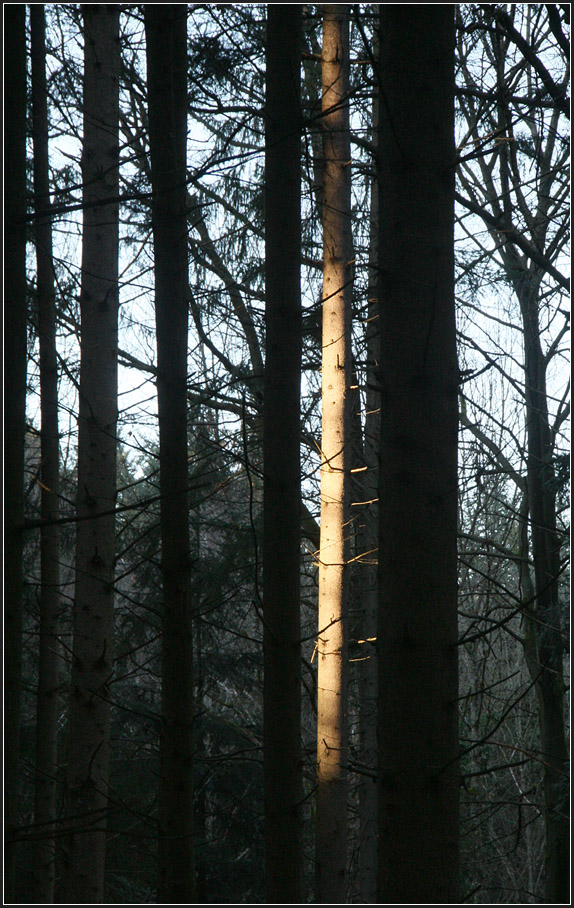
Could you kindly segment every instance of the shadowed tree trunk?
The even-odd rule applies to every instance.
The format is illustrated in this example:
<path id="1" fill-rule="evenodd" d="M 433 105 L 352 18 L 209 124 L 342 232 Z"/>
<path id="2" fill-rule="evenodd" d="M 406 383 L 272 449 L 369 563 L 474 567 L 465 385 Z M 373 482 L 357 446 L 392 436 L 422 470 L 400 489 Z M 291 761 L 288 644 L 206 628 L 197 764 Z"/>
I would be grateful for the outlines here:
<path id="1" fill-rule="evenodd" d="M 119 78 L 120 67 L 119 8 L 111 5 L 82 6 L 85 45 L 84 96 L 84 131 L 82 165 L 84 218 L 82 255 L 80 401 L 78 429 L 78 474 L 74 635 L 69 724 L 66 812 L 71 827 L 64 884 L 64 901 L 74 903 L 98 903 L 103 901 L 110 742 L 109 687 L 113 671 L 114 590 L 116 466 L 118 299 Z"/>
<path id="2" fill-rule="evenodd" d="M 4 95 L 7 129 L 5 134 L 4 157 L 5 227 L 4 250 L 5 271 L 4 324 L 5 339 L 4 352 L 4 489 L 5 527 L 4 570 L 4 711 L 5 875 L 5 899 L 14 903 L 16 835 L 19 820 L 19 771 L 20 703 L 22 652 L 22 574 L 25 411 L 26 406 L 26 76 L 25 5 L 13 4 L 6 7 L 4 22 L 5 71 Z"/>
<path id="3" fill-rule="evenodd" d="M 302 844 L 301 815 L 302 791 L 301 714 L 300 563 L 301 518 L 300 433 L 301 329 L 300 255 L 301 251 L 300 185 L 301 177 L 301 112 L 300 107 L 301 7 L 297 5 L 268 5 L 266 56 L 265 218 L 266 350 L 264 393 L 264 519 L 263 558 L 264 646 L 264 758 L 266 839 L 266 898 L 271 903 L 299 903 L 302 899 Z"/>
<path id="4" fill-rule="evenodd" d="M 160 451 L 161 533 L 161 566 L 163 582 L 162 689 L 163 728 L 160 743 L 159 822 L 159 869 L 158 902 L 194 903 L 196 889 L 193 832 L 193 659 L 188 486 L 187 409 L 188 268 L 186 166 L 187 112 L 187 7 L 183 5 L 147 5 L 145 9 L 152 190 L 152 220 L 154 241 L 158 408 Z"/>
<path id="5" fill-rule="evenodd" d="M 546 848 L 545 858 L 546 876 L 546 895 L 550 903 L 568 903 L 570 895 L 570 824 L 568 804 L 568 754 L 564 702 L 563 636 L 559 597 L 560 559 L 560 541 L 557 529 L 556 496 L 556 480 L 553 461 L 554 441 L 549 420 L 546 380 L 546 363 L 540 340 L 539 309 L 540 276 L 529 273 L 516 262 L 513 281 L 520 304 L 524 328 L 527 429 L 527 484 L 531 542 L 534 565 L 535 599 L 533 619 L 529 624 L 536 637 L 537 661 L 529 666 L 537 685 L 540 714 L 541 755 L 544 762 L 544 785 Z"/>
<path id="6" fill-rule="evenodd" d="M 40 358 L 41 426 L 41 514 L 43 522 L 40 535 L 41 570 L 38 688 L 37 693 L 35 805 L 34 820 L 40 837 L 35 848 L 33 900 L 38 903 L 50 903 L 54 901 L 55 857 L 54 823 L 56 806 L 59 666 L 60 662 L 58 634 L 60 602 L 59 485 L 58 389 L 58 374 L 56 350 L 56 323 L 49 185 L 48 121 L 46 80 L 45 19 L 43 5 L 30 5 L 32 76 L 35 234 Z"/>
<path id="7" fill-rule="evenodd" d="M 451 5 L 418 6 L 382 5 L 380 9 L 380 228 L 381 296 L 380 300 L 381 376 L 379 595 L 378 657 L 379 661 L 379 902 L 393 904 L 440 903 L 457 901 L 458 852 L 457 607 L 457 372 L 454 288 L 454 9 Z"/>
<path id="8" fill-rule="evenodd" d="M 347 893 L 347 767 L 348 747 L 347 692 L 349 511 L 351 363 L 351 310 L 353 263 L 351 227 L 351 184 L 348 92 L 349 88 L 349 6 L 323 5 L 322 93 L 323 165 L 323 256 L 322 392 L 321 493 L 321 527 L 319 563 L 317 749 L 316 900 L 328 904 L 345 902 Z"/>

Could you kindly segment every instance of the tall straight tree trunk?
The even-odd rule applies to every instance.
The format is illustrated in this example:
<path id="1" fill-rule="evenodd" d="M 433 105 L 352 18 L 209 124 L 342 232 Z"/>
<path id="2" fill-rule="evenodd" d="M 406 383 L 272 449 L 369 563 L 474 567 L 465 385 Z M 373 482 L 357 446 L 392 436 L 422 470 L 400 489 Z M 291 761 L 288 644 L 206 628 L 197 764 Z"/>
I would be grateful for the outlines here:
<path id="1" fill-rule="evenodd" d="M 152 216 L 155 268 L 155 298 L 158 374 L 157 382 L 160 453 L 161 529 L 161 566 L 163 582 L 162 701 L 163 730 L 160 745 L 159 818 L 159 868 L 158 901 L 176 903 L 194 902 L 196 889 L 193 834 L 193 663 L 188 486 L 187 419 L 188 257 L 186 201 L 187 77 L 187 7 L 183 5 L 145 5 L 152 190 Z"/>
<path id="2" fill-rule="evenodd" d="M 301 242 L 301 111 L 300 107 L 301 5 L 268 5 L 266 60 L 265 209 L 266 215 L 265 268 L 266 292 L 266 355 L 264 389 L 264 521 L 263 554 L 264 641 L 264 755 L 266 842 L 266 896 L 269 903 L 298 903 L 302 901 L 302 849 L 301 812 L 302 796 L 300 582 L 301 503 L 300 448 L 301 314 L 300 268 Z"/>
<path id="3" fill-rule="evenodd" d="M 54 902 L 55 860 L 54 824 L 56 809 L 59 666 L 60 662 L 58 635 L 60 603 L 59 484 L 58 379 L 56 348 L 56 320 L 49 185 L 48 120 L 46 80 L 45 19 L 43 5 L 30 5 L 31 36 L 35 219 L 35 234 L 40 357 L 41 426 L 41 514 L 43 523 L 40 536 L 41 581 L 36 735 L 35 822 L 40 837 L 35 848 L 33 900 L 38 903 Z"/>
<path id="4" fill-rule="evenodd" d="M 323 197 L 323 255 L 322 393 L 321 494 L 321 530 L 319 559 L 317 753 L 316 901 L 335 904 L 346 902 L 347 832 L 347 725 L 347 662 L 349 513 L 351 342 L 351 305 L 353 272 L 350 204 L 351 184 L 348 92 L 349 88 L 349 5 L 323 5 L 322 114 L 324 168 Z"/>
<path id="5" fill-rule="evenodd" d="M 83 190 L 83 250 L 82 254 L 80 399 L 78 430 L 78 475 L 74 633 L 69 724 L 67 787 L 67 818 L 72 828 L 68 841 L 67 865 L 64 881 L 64 901 L 74 903 L 97 903 L 103 901 L 110 742 L 109 687 L 113 671 L 114 590 L 116 465 L 118 302 L 119 76 L 120 68 L 119 7 L 111 5 L 82 6 L 85 44 L 84 83 L 84 129 L 82 167 Z"/>
<path id="6" fill-rule="evenodd" d="M 16 836 L 19 819 L 19 760 L 22 645 L 22 608 L 23 576 L 22 572 L 24 488 L 24 451 L 26 396 L 26 80 L 26 60 L 25 5 L 13 4 L 6 7 L 4 23 L 5 59 L 4 107 L 9 127 L 5 132 L 4 165 L 5 235 L 4 240 L 5 283 L 4 322 L 5 339 L 4 352 L 4 499 L 5 517 L 4 579 L 4 684 L 5 748 L 4 752 L 5 838 L 5 899 L 14 903 Z"/>
<path id="7" fill-rule="evenodd" d="M 386 904 L 448 902 L 457 901 L 459 784 L 457 713 L 457 369 L 455 333 L 454 271 L 454 7 L 381 5 L 380 45 L 381 73 L 380 137 L 381 385 L 379 585 L 380 605 L 377 648 L 379 663 L 379 901 Z"/>

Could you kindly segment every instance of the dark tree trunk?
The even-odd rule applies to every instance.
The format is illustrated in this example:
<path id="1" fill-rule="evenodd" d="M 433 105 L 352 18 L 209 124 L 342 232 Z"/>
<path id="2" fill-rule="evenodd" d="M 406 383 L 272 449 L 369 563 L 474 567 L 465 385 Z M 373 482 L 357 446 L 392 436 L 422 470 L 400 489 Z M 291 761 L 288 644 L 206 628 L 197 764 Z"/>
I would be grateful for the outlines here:
<path id="1" fill-rule="evenodd" d="M 85 57 L 84 82 L 84 139 L 82 165 L 84 219 L 80 308 L 81 316 L 81 350 L 78 437 L 78 473 L 74 633 L 69 725 L 66 816 L 73 829 L 68 839 L 68 852 L 64 883 L 64 900 L 71 903 L 97 903 L 103 901 L 110 742 L 110 716 L 109 689 L 113 671 L 114 590 L 116 465 L 118 304 L 119 78 L 120 68 L 119 7 L 108 5 L 83 6 Z"/>
<path id="2" fill-rule="evenodd" d="M 534 565 L 535 599 L 531 629 L 536 638 L 537 658 L 535 666 L 530 663 L 531 672 L 536 680 L 539 703 L 541 752 L 544 767 L 546 898 L 552 903 L 568 903 L 570 884 L 570 835 L 568 771 L 569 766 L 564 703 L 563 633 L 559 599 L 560 557 L 560 539 L 557 531 L 556 486 L 553 459 L 554 444 L 549 422 L 545 358 L 541 347 L 538 304 L 539 277 L 527 272 L 514 280 L 515 290 L 520 303 L 524 327 L 527 430 L 527 482 L 532 554 Z M 517 267 L 515 275 L 521 274 Z"/>
<path id="3" fill-rule="evenodd" d="M 454 270 L 454 9 L 451 5 L 418 6 L 382 5 L 380 34 L 381 76 L 380 132 L 381 390 L 379 586 L 380 590 L 378 638 L 379 678 L 379 900 L 383 903 L 440 903 L 457 901 L 459 783 L 457 713 L 457 369 L 455 334 Z"/>
<path id="4" fill-rule="evenodd" d="M 263 571 L 264 624 L 264 760 L 266 839 L 266 893 L 268 903 L 299 903 L 302 899 L 302 851 L 301 812 L 302 797 L 301 706 L 300 571 L 301 508 L 300 445 L 301 315 L 300 271 L 301 237 L 300 207 L 301 153 L 300 68 L 301 60 L 301 7 L 297 5 L 268 5 L 266 68 L 265 204 L 266 208 L 266 355 L 264 389 L 264 514 Z"/>
<path id="5" fill-rule="evenodd" d="M 4 502 L 5 516 L 4 581 L 4 702 L 5 882 L 5 899 L 14 902 L 16 835 L 19 819 L 19 759 L 22 646 L 22 591 L 24 452 L 26 397 L 26 72 L 25 4 L 11 4 L 5 8 L 4 29 L 5 64 L 4 103 L 6 126 L 4 152 L 4 202 L 5 226 L 4 249 L 4 330 L 5 334 L 4 355 Z"/>
<path id="6" fill-rule="evenodd" d="M 41 514 L 43 523 L 40 538 L 41 577 L 36 737 L 35 821 L 40 837 L 35 849 L 33 900 L 38 903 L 51 903 L 54 899 L 55 864 L 55 840 L 53 835 L 56 806 L 59 669 L 60 660 L 58 635 L 60 602 L 59 484 L 58 377 L 56 346 L 56 319 L 50 211 L 47 90 L 46 81 L 45 18 L 43 5 L 30 5 L 32 77 L 35 239 L 37 270 L 37 292 L 40 357 L 41 429 Z"/>
<path id="7" fill-rule="evenodd" d="M 176 903 L 194 903 L 196 889 L 193 834 L 193 669 L 191 571 L 188 500 L 187 407 L 188 262 L 186 196 L 187 84 L 187 7 L 176 5 L 145 5 L 152 190 L 152 216 L 155 268 L 155 301 L 158 369 L 157 375 L 160 454 L 161 526 L 161 564 L 163 583 L 162 692 L 163 729 L 160 743 L 159 822 L 159 868 L 158 901 Z"/>

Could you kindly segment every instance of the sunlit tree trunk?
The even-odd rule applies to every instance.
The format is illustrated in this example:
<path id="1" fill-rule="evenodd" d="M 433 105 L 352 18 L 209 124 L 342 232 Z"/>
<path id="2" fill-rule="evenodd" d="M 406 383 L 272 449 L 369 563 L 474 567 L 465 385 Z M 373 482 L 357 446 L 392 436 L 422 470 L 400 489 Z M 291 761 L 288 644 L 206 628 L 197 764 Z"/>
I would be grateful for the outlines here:
<path id="1" fill-rule="evenodd" d="M 265 201 L 266 361 L 265 365 L 263 454 L 264 465 L 263 599 L 264 603 L 264 752 L 266 847 L 266 898 L 270 903 L 299 903 L 302 899 L 302 852 L 301 653 L 300 620 L 301 501 L 300 450 L 301 318 L 300 267 L 301 243 L 301 111 L 300 107 L 301 11 L 300 5 L 269 5 L 266 44 Z"/>
<path id="2" fill-rule="evenodd" d="M 316 867 L 316 900 L 334 904 L 346 901 L 347 833 L 347 669 L 349 497 L 351 346 L 351 304 L 353 271 L 350 202 L 351 179 L 348 94 L 349 40 L 349 6 L 323 5 L 322 89 L 323 169 L 323 250 L 322 399 L 321 486 L 321 529 L 319 559 L 317 768 Z"/>
<path id="3" fill-rule="evenodd" d="M 454 271 L 454 8 L 449 5 L 381 5 L 380 48 L 380 236 L 381 240 L 380 357 L 381 411 L 380 460 L 379 621 L 377 642 L 379 665 L 379 901 L 393 905 L 457 901 L 458 852 L 457 599 L 457 368 L 455 333 Z"/>
<path id="4" fill-rule="evenodd" d="M 155 269 L 155 301 L 158 369 L 157 377 L 160 450 L 161 531 L 161 565 L 163 584 L 162 689 L 163 728 L 160 743 L 159 818 L 159 868 L 158 901 L 172 903 L 193 903 L 196 889 L 193 832 L 193 663 L 187 433 L 188 247 L 187 240 L 186 146 L 187 134 L 187 7 L 183 5 L 146 5 L 145 10 L 152 188 L 152 215 Z"/>
<path id="5" fill-rule="evenodd" d="M 84 218 L 80 307 L 81 317 L 81 350 L 78 435 L 78 473 L 74 637 L 70 703 L 67 780 L 67 818 L 71 827 L 64 884 L 64 901 L 72 903 L 98 903 L 103 901 L 110 742 L 110 716 L 109 689 L 113 671 L 113 653 L 116 463 L 118 300 L 119 73 L 120 69 L 119 8 L 111 5 L 83 6 L 85 53 L 84 86 L 84 132 L 82 166 Z"/>
<path id="6" fill-rule="evenodd" d="M 40 541 L 41 575 L 38 682 L 37 698 L 35 804 L 34 818 L 39 837 L 35 850 L 33 900 L 38 903 L 52 903 L 54 898 L 55 862 L 55 840 L 53 836 L 56 806 L 59 666 L 60 661 L 58 635 L 60 600 L 59 489 L 58 389 L 58 374 L 56 350 L 56 321 L 49 186 L 48 127 L 44 6 L 30 5 L 32 77 L 35 237 L 37 268 L 37 296 L 39 325 L 41 416 L 41 514 L 43 522 Z"/>
<path id="7" fill-rule="evenodd" d="M 4 10 L 4 38 L 5 56 L 4 107 L 7 127 L 4 142 L 4 212 L 5 220 L 4 253 L 4 499 L 5 518 L 4 559 L 4 736 L 5 897 L 7 902 L 14 902 L 16 834 L 19 823 L 19 760 L 22 645 L 22 573 L 25 410 L 26 405 L 26 73 L 25 5 L 12 3 Z"/>

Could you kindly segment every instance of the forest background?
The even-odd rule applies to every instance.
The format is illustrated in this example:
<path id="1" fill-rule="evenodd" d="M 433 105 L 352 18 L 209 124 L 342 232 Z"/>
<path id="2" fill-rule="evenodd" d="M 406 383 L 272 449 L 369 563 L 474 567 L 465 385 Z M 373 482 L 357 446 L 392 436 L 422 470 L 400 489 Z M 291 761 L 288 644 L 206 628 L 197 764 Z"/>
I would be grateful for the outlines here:
<path id="1" fill-rule="evenodd" d="M 6 902 L 383 902 L 382 875 L 398 887 L 390 901 L 494 903 L 569 902 L 568 738 L 569 734 L 569 373 L 569 5 L 515 4 L 404 7 L 235 4 L 142 5 L 5 4 L 5 798 Z M 388 773 L 377 753 L 403 742 L 405 716 L 391 732 L 395 699 L 427 675 L 423 656 L 407 677 L 404 663 L 389 684 L 381 654 L 381 571 L 377 575 L 379 470 L 389 469 L 381 424 L 381 330 L 387 261 L 403 209 L 417 210 L 415 191 L 385 157 L 393 140 L 433 179 L 433 146 L 452 148 L 456 329 L 458 434 L 455 589 L 444 596 L 459 631 L 447 663 L 458 672 L 457 731 L 436 735 L 455 752 L 451 802 L 429 801 L 428 822 L 409 837 L 388 807 Z M 389 305 L 384 331 L 402 339 L 394 361 L 405 383 L 417 342 L 426 360 L 450 362 L 448 350 L 427 345 L 427 324 Z M 328 453 L 325 398 L 328 347 L 345 364 L 338 446 Z M 427 582 L 429 550 L 440 531 L 405 503 L 412 570 Z M 425 768 L 437 757 L 421 728 L 441 718 L 422 698 L 411 701 L 420 732 L 406 748 L 406 763 Z M 442 34 L 454 87 L 410 91 L 439 54 Z M 421 869 L 432 840 L 444 850 L 444 802 L 459 816 L 452 845 L 426 878 Z M 404 845 L 410 864 L 403 876 L 385 863 L 389 838 Z M 425 117 L 447 99 L 444 131 L 433 135 Z M 331 296 L 339 301 L 340 330 L 328 327 L 323 310 Z M 324 533 L 338 526 L 342 553 L 330 562 Z M 326 744 L 325 715 L 335 709 L 338 744 Z M 328 587 L 342 611 L 325 620 Z M 395 632 L 407 651 L 413 642 L 398 618 Z M 430 612 L 429 638 L 441 631 L 441 615 Z M 342 480 L 338 492 L 325 492 L 328 472 Z M 288 285 L 293 312 L 275 305 Z M 414 404 L 403 416 L 415 429 L 421 416 Z M 268 604 L 279 588 L 285 593 L 274 614 Z M 376 738 L 377 722 L 398 738 Z M 328 330 L 346 343 L 337 354 Z M 403 798 L 419 792 L 411 779 Z M 421 268 L 435 268 L 419 250 Z"/>

